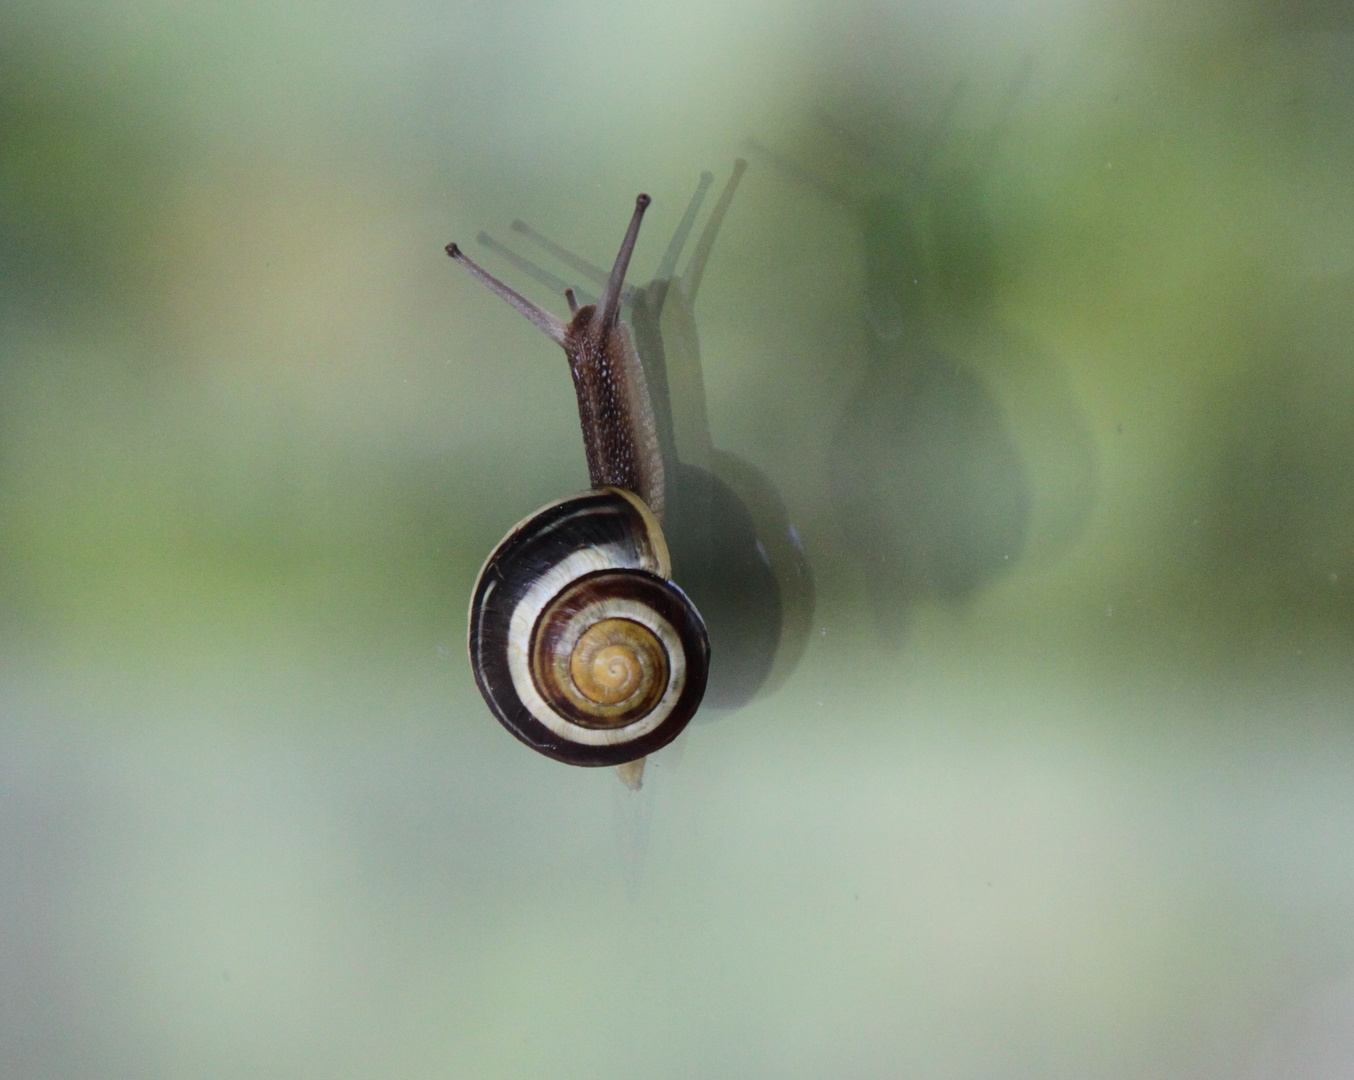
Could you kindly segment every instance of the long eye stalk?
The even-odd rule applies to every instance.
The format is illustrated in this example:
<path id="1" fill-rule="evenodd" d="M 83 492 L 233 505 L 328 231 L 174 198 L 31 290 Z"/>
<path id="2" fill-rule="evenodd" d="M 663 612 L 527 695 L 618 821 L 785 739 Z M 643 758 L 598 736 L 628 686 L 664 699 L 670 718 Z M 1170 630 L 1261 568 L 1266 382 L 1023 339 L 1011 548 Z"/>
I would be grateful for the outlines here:
<path id="1" fill-rule="evenodd" d="M 463 266 L 483 284 L 498 295 L 563 348 L 565 342 L 565 334 L 568 324 L 535 304 L 477 265 L 464 254 L 456 243 L 452 242 L 446 249 L 448 255 Z"/>
<path id="2" fill-rule="evenodd" d="M 643 216 L 651 201 L 649 195 L 641 193 L 636 199 L 635 210 L 619 250 L 603 295 L 601 306 L 595 318 L 604 331 L 614 326 L 619 314 L 624 277 L 634 250 Z"/>

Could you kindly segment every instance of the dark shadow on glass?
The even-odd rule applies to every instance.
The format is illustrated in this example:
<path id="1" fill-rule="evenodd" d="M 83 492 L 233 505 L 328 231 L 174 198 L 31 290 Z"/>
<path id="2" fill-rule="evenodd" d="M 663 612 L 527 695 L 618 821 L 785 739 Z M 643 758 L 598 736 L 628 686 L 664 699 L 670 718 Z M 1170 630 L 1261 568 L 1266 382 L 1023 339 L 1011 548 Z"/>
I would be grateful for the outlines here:
<path id="1" fill-rule="evenodd" d="M 1329 621 L 1354 631 L 1354 401 L 1354 275 L 1349 271 L 1288 281 L 1268 281 L 1261 301 L 1251 305 L 1253 352 L 1202 410 L 1189 460 L 1202 463 L 1202 478 L 1187 509 L 1194 549 L 1185 562 L 1193 579 L 1211 582 L 1211 593 L 1227 606 L 1225 618 L 1236 625 L 1257 628 L 1276 618 L 1290 629 L 1298 618 Z"/>
<path id="2" fill-rule="evenodd" d="M 880 626 L 890 637 L 904 633 L 916 603 L 925 597 L 960 601 L 999 577 L 1030 551 L 1036 532 L 1041 556 L 1065 545 L 1080 529 L 1095 498 L 1095 444 L 1057 366 L 1039 347 L 1004 327 L 996 315 L 992 227 L 982 209 L 979 186 L 1028 74 L 1027 67 L 1008 89 L 999 116 L 962 167 L 946 173 L 936 165 L 966 88 L 962 82 L 950 93 L 930 130 L 906 139 L 907 153 L 895 155 L 854 132 L 844 119 L 818 119 L 840 149 L 841 179 L 825 177 L 760 144 L 749 144 L 778 171 L 852 213 L 859 226 L 865 263 L 868 363 L 838 422 L 829 453 L 831 488 L 844 543 L 869 580 L 868 592 Z M 959 346 L 941 344 L 935 328 L 941 321 Z M 861 171 L 873 179 L 866 186 L 853 181 Z"/>

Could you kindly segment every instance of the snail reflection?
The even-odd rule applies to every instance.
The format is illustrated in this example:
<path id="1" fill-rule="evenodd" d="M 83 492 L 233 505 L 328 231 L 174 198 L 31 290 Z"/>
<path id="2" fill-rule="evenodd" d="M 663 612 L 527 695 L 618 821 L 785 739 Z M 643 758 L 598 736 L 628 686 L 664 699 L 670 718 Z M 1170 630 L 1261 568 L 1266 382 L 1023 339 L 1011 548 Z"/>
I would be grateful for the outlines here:
<path id="1" fill-rule="evenodd" d="M 808 561 L 776 488 L 756 466 L 712 445 L 694 307 L 709 256 L 747 164 L 738 159 L 698 238 L 693 252 L 680 277 L 676 269 L 714 178 L 704 172 L 650 282 L 622 290 L 621 298 L 653 403 L 656 435 L 665 470 L 667 507 L 663 528 L 672 557 L 673 578 L 702 611 L 712 652 L 704 715 L 735 709 L 780 685 L 795 667 L 807 643 L 814 601 L 813 581 Z M 608 281 L 607 273 L 518 219 L 511 228 L 585 280 L 601 287 Z M 563 295 L 571 289 L 565 279 L 547 271 L 481 232 L 480 242 L 532 277 Z M 573 290 L 580 299 L 592 299 L 584 289 Z"/>
<path id="2" fill-rule="evenodd" d="M 641 195 L 611 272 L 598 269 L 518 222 L 514 226 L 603 289 L 596 299 L 481 235 L 481 241 L 565 296 L 573 318 L 567 323 L 535 305 L 448 245 L 448 253 L 564 349 L 573 373 L 592 491 L 545 508 L 512 530 L 489 557 L 477 581 L 471 606 L 470 651 L 477 684 L 495 716 L 520 740 L 555 759 L 578 765 L 628 765 L 621 777 L 638 787 L 644 757 L 675 739 L 702 703 L 737 707 L 791 668 L 807 638 L 813 589 L 807 563 L 774 488 L 755 468 L 713 448 L 710 441 L 692 307 L 704 266 L 745 164 L 740 161 L 713 212 L 683 277 L 674 277 L 675 267 L 712 178 L 706 173 L 660 265 L 659 276 L 642 289 L 628 289 L 623 282 L 649 197 Z M 633 337 L 622 308 L 636 325 Z"/>
<path id="3" fill-rule="evenodd" d="M 914 604 L 921 598 L 963 599 L 997 578 L 1034 547 L 1045 556 L 1066 543 L 1078 531 L 1093 498 L 1095 464 L 1091 437 L 1054 361 L 997 319 L 991 229 L 982 209 L 979 186 L 1028 68 L 1007 92 L 1000 117 L 965 160 L 945 168 L 940 162 L 965 87 L 955 87 L 929 133 L 905 140 L 907 153 L 892 154 L 846 132 L 842 123 L 824 123 L 839 148 L 843 180 L 825 178 L 756 143 L 755 148 L 781 172 L 851 212 L 859 225 L 865 264 L 868 357 L 864 374 L 847 401 L 828 452 L 833 495 L 845 542 L 870 579 L 870 597 L 881 628 L 901 633 Z"/>

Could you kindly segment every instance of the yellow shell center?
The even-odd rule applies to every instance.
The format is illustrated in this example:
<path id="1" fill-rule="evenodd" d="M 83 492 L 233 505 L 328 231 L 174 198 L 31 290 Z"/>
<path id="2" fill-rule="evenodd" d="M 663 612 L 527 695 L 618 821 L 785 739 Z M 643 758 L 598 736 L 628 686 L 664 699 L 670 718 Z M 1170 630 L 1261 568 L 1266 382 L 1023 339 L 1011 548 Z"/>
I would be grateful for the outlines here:
<path id="1" fill-rule="evenodd" d="M 579 637 L 570 656 L 569 669 L 574 686 L 583 697 L 600 705 L 617 705 L 666 681 L 666 652 L 656 635 L 646 627 L 629 619 L 607 618 L 593 625 Z"/>

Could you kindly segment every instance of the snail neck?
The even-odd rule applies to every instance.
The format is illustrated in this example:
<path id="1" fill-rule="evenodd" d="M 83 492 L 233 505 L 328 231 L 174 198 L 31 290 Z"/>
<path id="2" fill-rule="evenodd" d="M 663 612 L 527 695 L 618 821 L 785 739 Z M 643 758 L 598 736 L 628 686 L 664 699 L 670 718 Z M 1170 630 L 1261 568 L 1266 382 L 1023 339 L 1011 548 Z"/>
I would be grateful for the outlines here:
<path id="1" fill-rule="evenodd" d="M 661 522 L 664 506 L 664 470 L 652 403 L 641 364 L 635 350 L 628 325 L 619 318 L 606 327 L 591 304 L 578 310 L 566 331 L 565 351 L 569 358 L 575 388 L 591 486 L 597 488 L 609 486 L 623 488 L 639 496 Z"/>

